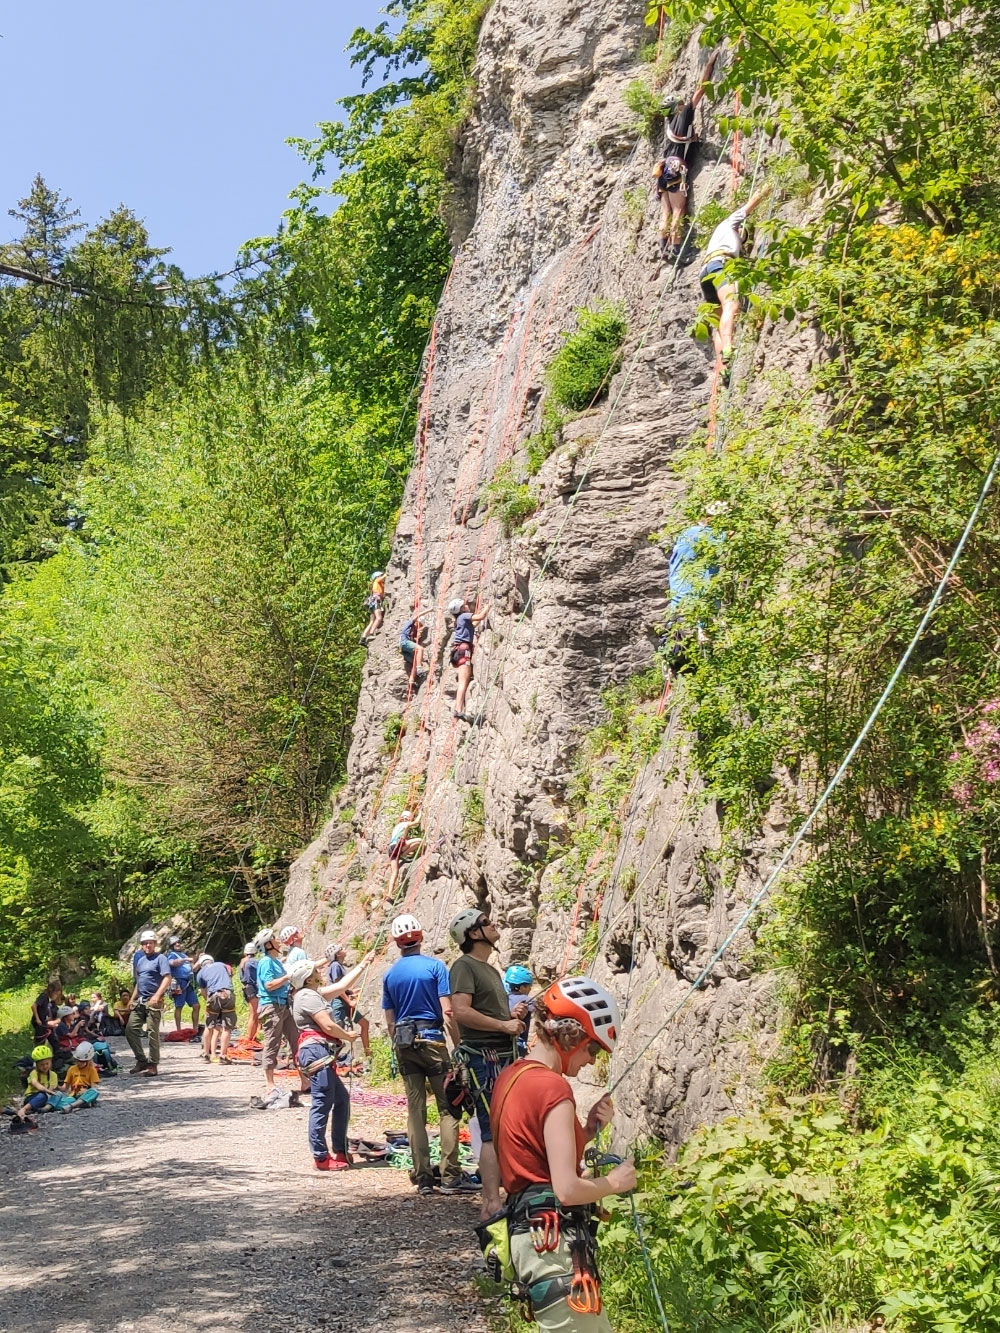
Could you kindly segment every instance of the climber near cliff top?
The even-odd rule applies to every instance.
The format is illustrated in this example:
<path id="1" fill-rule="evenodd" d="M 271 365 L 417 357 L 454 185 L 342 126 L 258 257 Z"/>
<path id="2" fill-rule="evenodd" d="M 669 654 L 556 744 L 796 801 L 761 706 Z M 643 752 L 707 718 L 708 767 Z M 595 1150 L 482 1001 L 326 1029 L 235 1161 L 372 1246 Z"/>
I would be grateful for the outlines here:
<path id="1" fill-rule="evenodd" d="M 465 712 L 467 689 L 473 677 L 473 658 L 475 630 L 488 616 L 488 607 L 484 607 L 473 614 L 468 601 L 456 597 L 448 605 L 448 614 L 456 619 L 452 637 L 450 657 L 451 665 L 458 669 L 458 685 L 453 712 L 454 718 L 467 722 L 472 720 Z"/>
<path id="2" fill-rule="evenodd" d="M 691 97 L 678 102 L 666 125 L 663 157 L 654 169 L 660 209 L 660 254 L 663 259 L 675 260 L 679 258 L 681 247 L 681 233 L 688 200 L 688 175 L 694 154 L 697 137 L 694 128 L 695 111 L 703 98 L 718 56 L 717 50 L 710 55 L 702 71 L 698 87 Z"/>
<path id="3" fill-rule="evenodd" d="M 360 639 L 361 646 L 367 646 L 369 638 L 381 628 L 384 618 L 385 575 L 383 571 L 375 570 L 370 576 L 370 593 L 365 602 L 365 606 L 370 612 L 369 621 Z"/>
<path id="4" fill-rule="evenodd" d="M 600 1052 L 613 1053 L 621 1020 L 615 999 L 604 988 L 584 975 L 556 981 L 535 1002 L 536 1040 L 531 1058 L 516 1061 L 501 1073 L 494 1088 L 491 1121 L 493 1137 L 502 1182 L 507 1194 L 506 1212 L 512 1264 L 539 1328 L 567 1333 L 611 1333 L 612 1327 L 603 1309 L 596 1260 L 596 1218 L 594 1205 L 609 1195 L 627 1193 L 636 1186 L 635 1164 L 623 1161 L 602 1178 L 582 1179 L 579 1166 L 586 1145 L 613 1117 L 613 1103 L 606 1093 L 596 1102 L 581 1126 L 569 1080 L 594 1061 Z"/>
<path id="5" fill-rule="evenodd" d="M 705 300 L 722 308 L 717 327 L 712 326 L 712 337 L 716 352 L 721 360 L 723 380 L 727 382 L 732 360 L 734 330 L 739 307 L 739 290 L 736 281 L 725 273 L 729 260 L 741 257 L 745 235 L 745 222 L 770 192 L 770 186 L 765 186 L 747 203 L 733 212 L 715 228 L 702 259 L 699 278 Z"/>

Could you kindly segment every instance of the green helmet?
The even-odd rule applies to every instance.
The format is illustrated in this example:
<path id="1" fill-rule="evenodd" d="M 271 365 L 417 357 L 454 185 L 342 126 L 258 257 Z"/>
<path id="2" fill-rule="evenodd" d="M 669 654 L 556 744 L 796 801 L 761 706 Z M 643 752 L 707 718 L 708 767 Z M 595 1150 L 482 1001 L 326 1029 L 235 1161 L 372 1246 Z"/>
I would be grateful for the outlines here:
<path id="1" fill-rule="evenodd" d="M 53 1053 L 50 1047 L 44 1044 L 40 1044 L 31 1050 L 31 1059 L 36 1063 L 43 1060 L 49 1060 L 53 1058 Z"/>

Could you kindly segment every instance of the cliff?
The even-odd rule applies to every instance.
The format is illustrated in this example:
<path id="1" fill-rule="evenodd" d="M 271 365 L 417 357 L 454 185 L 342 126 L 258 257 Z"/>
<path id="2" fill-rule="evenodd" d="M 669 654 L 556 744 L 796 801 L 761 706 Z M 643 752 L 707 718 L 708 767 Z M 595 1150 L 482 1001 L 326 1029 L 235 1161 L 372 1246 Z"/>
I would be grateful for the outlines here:
<path id="1" fill-rule="evenodd" d="M 419 803 L 429 850 L 410 870 L 396 899 L 423 920 L 430 950 L 453 956 L 446 925 L 461 905 L 487 906 L 503 929 L 500 962 L 529 962 L 540 978 L 587 966 L 627 1004 L 624 1042 L 614 1070 L 623 1068 L 712 953 L 756 886 L 785 830 L 778 806 L 729 890 L 714 867 L 719 821 L 687 770 L 675 692 L 644 707 L 666 717 L 661 746 L 634 774 L 604 845 L 566 891 L 566 862 L 578 816 L 570 797 L 584 736 L 605 717 L 602 693 L 655 666 L 657 629 L 665 619 L 668 544 L 650 537 L 678 520 L 677 450 L 706 423 L 713 386 L 713 351 L 690 335 L 700 295 L 696 263 L 674 269 L 658 260 L 653 146 L 631 127 L 622 91 L 640 73 L 639 48 L 649 38 L 634 0 L 497 0 L 485 18 L 479 46 L 475 108 L 456 157 L 451 220 L 457 253 L 429 347 L 415 457 L 387 571 L 388 614 L 368 653 L 347 776 L 328 825 L 292 868 L 282 919 L 302 921 L 311 951 L 336 938 L 384 941 L 387 833 L 404 807 Z M 741 1105 L 746 1070 L 768 1047 L 770 979 L 751 970 L 749 937 L 717 964 L 709 983 L 618 1090 L 619 1129 L 681 1139 L 697 1124 Z M 545 369 L 580 308 L 602 300 L 624 306 L 630 324 L 622 363 L 604 403 L 570 421 L 533 482 L 538 509 L 521 532 L 506 538 L 483 490 L 540 426 Z M 479 597 L 491 610 L 478 642 L 468 709 L 480 719 L 472 728 L 451 718 L 456 674 L 448 663 L 445 606 L 453 596 Z M 703 142 L 693 173 L 692 213 L 711 199 L 729 201 L 732 170 L 727 143 L 707 109 L 698 115 Z M 815 353 L 807 338 L 765 326 L 760 341 L 740 356 L 732 390 L 752 400 L 752 367 L 766 359 L 793 372 Z M 417 596 L 429 622 L 428 678 L 411 699 L 397 641 Z M 692 38 L 674 65 L 666 91 L 692 91 L 704 56 Z M 367 986 L 367 1007 L 377 1008 L 376 968 Z"/>

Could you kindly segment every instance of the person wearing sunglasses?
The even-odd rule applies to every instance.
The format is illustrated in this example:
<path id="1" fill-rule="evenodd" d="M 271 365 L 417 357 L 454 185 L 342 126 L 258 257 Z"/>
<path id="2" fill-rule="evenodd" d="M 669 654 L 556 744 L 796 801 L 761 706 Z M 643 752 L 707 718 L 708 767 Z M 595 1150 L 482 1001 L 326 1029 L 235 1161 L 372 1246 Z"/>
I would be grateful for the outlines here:
<path id="1" fill-rule="evenodd" d="M 529 1015 L 528 1005 L 521 1003 L 511 1010 L 501 973 L 488 961 L 499 939 L 499 930 L 480 909 L 468 908 L 459 913 L 451 924 L 449 933 L 462 951 L 462 956 L 451 966 L 449 978 L 453 1013 L 458 1024 L 461 1042 L 454 1055 L 465 1067 L 482 1137 L 479 1164 L 482 1186 L 481 1217 L 485 1219 L 500 1208 L 499 1174 L 490 1131 L 490 1100 L 494 1085 L 501 1071 L 517 1057 L 517 1040 Z"/>

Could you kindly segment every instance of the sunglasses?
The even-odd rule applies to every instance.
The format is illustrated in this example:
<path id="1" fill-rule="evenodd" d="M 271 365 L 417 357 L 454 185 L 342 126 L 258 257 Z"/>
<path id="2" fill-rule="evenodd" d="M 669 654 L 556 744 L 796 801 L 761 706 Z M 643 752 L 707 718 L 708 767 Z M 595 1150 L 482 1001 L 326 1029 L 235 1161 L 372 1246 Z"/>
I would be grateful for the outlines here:
<path id="1" fill-rule="evenodd" d="M 597 1041 L 592 1040 L 587 1042 L 587 1051 L 591 1058 L 596 1058 L 600 1053 L 604 1051 L 604 1047 Z"/>

